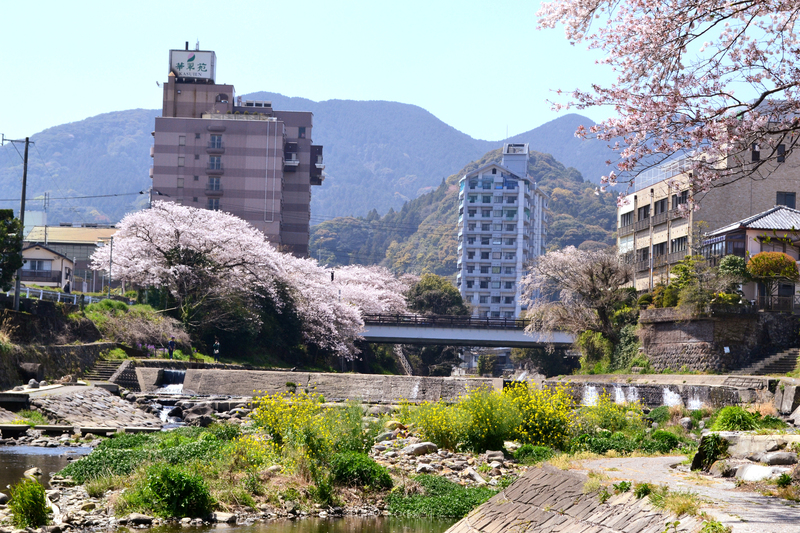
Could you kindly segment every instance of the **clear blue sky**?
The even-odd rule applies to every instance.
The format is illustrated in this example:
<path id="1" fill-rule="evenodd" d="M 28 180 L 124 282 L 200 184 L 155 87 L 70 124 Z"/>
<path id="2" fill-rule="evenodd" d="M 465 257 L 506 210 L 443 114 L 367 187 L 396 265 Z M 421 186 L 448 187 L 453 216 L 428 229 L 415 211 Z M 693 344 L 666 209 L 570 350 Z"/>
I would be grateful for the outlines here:
<path id="1" fill-rule="evenodd" d="M 153 2 L 145 0 L 125 3 L 48 0 L 37 2 L 3 2 L 0 6 L 2 20 L 0 67 L 0 132 L 17 139 L 47 128 L 106 112 L 135 108 L 161 108 L 161 92 L 155 81 L 164 81 L 168 72 L 168 50 L 200 41 L 200 48 L 217 52 L 217 82 L 235 84 L 237 95 L 262 90 L 321 101 L 330 99 L 387 100 L 419 105 L 454 127 L 474 137 L 495 140 L 523 132 L 557 117 L 545 100 L 555 97 L 551 90 L 588 87 L 591 82 L 610 82 L 608 69 L 594 65 L 597 55 L 566 43 L 562 30 L 536 31 L 535 15 L 539 2 L 509 1 L 321 1 Z M 604 117 L 600 111 L 588 115 L 596 121 Z"/>

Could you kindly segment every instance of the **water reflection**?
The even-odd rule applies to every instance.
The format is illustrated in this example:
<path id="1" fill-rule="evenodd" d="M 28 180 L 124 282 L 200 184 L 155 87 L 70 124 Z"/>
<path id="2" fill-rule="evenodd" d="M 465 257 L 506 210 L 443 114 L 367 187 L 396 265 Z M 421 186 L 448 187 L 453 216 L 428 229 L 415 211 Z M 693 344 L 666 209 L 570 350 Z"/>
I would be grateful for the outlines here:
<path id="1" fill-rule="evenodd" d="M 277 520 L 237 526 L 229 525 L 219 525 L 203 527 L 183 527 L 177 524 L 154 527 L 147 531 L 151 533 L 199 533 L 211 530 L 233 533 L 444 533 L 456 520 L 422 519 L 408 519 L 393 517 L 373 517 L 369 518 L 347 517 L 322 519 L 318 518 L 310 518 L 294 520 Z"/>
<path id="2" fill-rule="evenodd" d="M 68 456 L 77 458 L 90 452 L 93 448 L 85 447 L 66 447 L 50 448 L 34 446 L 0 446 L 0 491 L 5 491 L 6 487 L 16 483 L 22 478 L 25 471 L 34 467 L 40 468 L 43 474 L 40 479 L 43 485 L 49 488 L 50 474 L 58 472 L 69 464 Z"/>

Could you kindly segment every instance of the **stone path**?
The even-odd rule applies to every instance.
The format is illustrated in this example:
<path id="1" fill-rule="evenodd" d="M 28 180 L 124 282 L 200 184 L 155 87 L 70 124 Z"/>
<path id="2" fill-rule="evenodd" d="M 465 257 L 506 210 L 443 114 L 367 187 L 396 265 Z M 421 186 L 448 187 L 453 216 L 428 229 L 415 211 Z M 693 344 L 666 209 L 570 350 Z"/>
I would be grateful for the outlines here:
<path id="1" fill-rule="evenodd" d="M 35 406 L 53 422 L 75 425 L 111 427 L 138 426 L 161 426 L 163 422 L 159 418 L 136 407 L 132 404 L 123 399 L 118 397 L 99 387 L 63 387 L 50 391 L 31 394 L 30 403 Z"/>
<path id="2" fill-rule="evenodd" d="M 727 479 L 716 478 L 688 471 L 688 467 L 671 468 L 684 461 L 685 457 L 659 457 L 657 458 L 621 458 L 593 460 L 584 462 L 581 468 L 585 471 L 602 472 L 612 480 L 625 480 L 669 485 L 671 490 L 690 491 L 696 493 L 707 502 L 702 509 L 728 527 L 732 527 L 733 533 L 800 533 L 800 504 L 751 492 L 735 490 L 735 483 Z"/>

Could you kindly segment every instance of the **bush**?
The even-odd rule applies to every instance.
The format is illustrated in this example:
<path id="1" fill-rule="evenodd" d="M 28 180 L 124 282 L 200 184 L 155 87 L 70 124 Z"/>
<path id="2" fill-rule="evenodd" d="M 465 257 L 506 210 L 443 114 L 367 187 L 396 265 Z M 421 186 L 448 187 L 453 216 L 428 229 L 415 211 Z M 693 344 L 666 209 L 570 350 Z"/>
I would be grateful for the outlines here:
<path id="1" fill-rule="evenodd" d="M 644 497 L 648 496 L 652 493 L 653 487 L 649 483 L 643 482 L 644 483 L 639 483 L 634 486 L 634 494 L 637 499 L 640 499 Z"/>
<path id="2" fill-rule="evenodd" d="M 469 488 L 461 486 L 445 478 L 433 475 L 420 475 L 413 479 L 422 487 L 424 494 L 417 494 L 406 496 L 396 488 L 386 499 L 390 513 L 395 516 L 416 517 L 424 517 L 461 518 L 467 515 L 471 510 L 485 502 L 497 492 L 493 489 L 482 487 Z"/>
<path id="3" fill-rule="evenodd" d="M 151 502 L 153 513 L 158 516 L 167 517 L 201 517 L 209 514 L 214 503 L 207 485 L 203 479 L 199 476 L 186 473 L 178 468 L 162 464 L 154 464 L 147 469 L 147 476 L 144 496 Z"/>
<path id="4" fill-rule="evenodd" d="M 729 406 L 721 409 L 718 414 L 714 423 L 711 429 L 714 431 L 742 431 L 753 430 L 758 427 L 758 422 L 756 417 L 739 406 Z"/>
<path id="5" fill-rule="evenodd" d="M 140 449 L 102 449 L 98 448 L 88 455 L 70 464 L 61 471 L 61 475 L 70 476 L 79 483 L 85 483 L 86 481 L 109 475 L 128 475 L 149 458 L 148 453 Z"/>
<path id="6" fill-rule="evenodd" d="M 657 430 L 652 433 L 651 438 L 656 441 L 663 444 L 667 448 L 664 452 L 669 451 L 677 447 L 679 443 L 678 437 L 671 433 L 667 431 L 661 430 Z"/>
<path id="7" fill-rule="evenodd" d="M 493 374 L 494 368 L 496 364 L 497 360 L 496 355 L 488 353 L 483 353 L 479 355 L 477 363 L 477 371 L 479 375 L 489 375 Z"/>
<path id="8" fill-rule="evenodd" d="M 613 432 L 629 430 L 640 430 L 644 428 L 642 408 L 637 404 L 628 405 L 615 403 L 609 394 L 604 391 L 598 398 L 595 406 L 582 406 L 577 413 L 577 420 L 578 432 L 591 433 L 597 428 Z"/>
<path id="9" fill-rule="evenodd" d="M 504 392 L 511 400 L 518 413 L 519 424 L 514 431 L 513 437 L 522 442 L 538 446 L 545 446 L 562 450 L 567 443 L 575 423 L 574 400 L 568 391 L 560 386 L 554 389 L 533 389 L 522 383 L 516 383 L 506 388 Z"/>
<path id="10" fill-rule="evenodd" d="M 354 452 L 345 452 L 334 455 L 330 463 L 333 482 L 342 485 L 354 485 L 380 489 L 390 489 L 393 483 L 387 469 L 379 465 L 366 454 Z"/>
<path id="11" fill-rule="evenodd" d="M 786 473 L 782 473 L 777 479 L 776 482 L 777 486 L 781 488 L 785 488 L 792 484 L 792 476 Z"/>
<path id="12" fill-rule="evenodd" d="M 637 303 L 640 309 L 645 309 L 650 306 L 653 302 L 653 293 L 646 293 L 641 295 L 638 299 Z"/>
<path id="13" fill-rule="evenodd" d="M 518 461 L 524 464 L 533 464 L 545 461 L 551 458 L 556 453 L 551 448 L 542 446 L 537 446 L 530 444 L 524 444 L 514 452 L 514 458 Z"/>
<path id="14" fill-rule="evenodd" d="M 649 419 L 653 422 L 657 423 L 662 424 L 670 420 L 671 416 L 670 410 L 669 406 L 660 406 L 651 410 L 647 417 Z"/>
<path id="15" fill-rule="evenodd" d="M 36 481 L 31 479 L 24 479 L 10 488 L 10 501 L 8 506 L 13 514 L 13 524 L 20 528 L 34 527 L 34 528 L 42 526 L 47 523 L 49 510 L 47 506 L 44 487 Z"/>
<path id="16" fill-rule="evenodd" d="M 32 427 L 38 425 L 46 425 L 50 423 L 46 417 L 40 411 L 22 410 L 14 414 L 20 418 L 13 421 L 16 425 L 17 423 L 26 424 Z"/>

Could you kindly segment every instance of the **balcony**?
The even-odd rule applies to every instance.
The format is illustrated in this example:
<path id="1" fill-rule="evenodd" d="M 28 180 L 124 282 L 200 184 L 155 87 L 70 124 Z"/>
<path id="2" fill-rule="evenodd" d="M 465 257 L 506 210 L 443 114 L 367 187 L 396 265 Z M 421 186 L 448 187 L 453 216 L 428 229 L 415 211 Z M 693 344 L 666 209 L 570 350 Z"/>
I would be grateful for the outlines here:
<path id="1" fill-rule="evenodd" d="M 20 279 L 23 282 L 34 282 L 39 284 L 44 283 L 51 283 L 60 284 L 62 277 L 60 271 L 42 270 L 30 270 L 22 269 Z"/>
<path id="2" fill-rule="evenodd" d="M 635 264 L 635 268 L 636 272 L 641 272 L 648 271 L 650 266 L 649 264 L 649 260 L 645 260 L 647 261 L 640 261 Z"/>
<path id="3" fill-rule="evenodd" d="M 217 184 L 207 184 L 205 190 L 206 196 L 213 197 L 219 197 L 223 196 L 223 189 L 221 185 Z"/>
<path id="4" fill-rule="evenodd" d="M 650 225 L 650 218 L 646 218 L 635 223 L 635 231 L 640 231 L 644 230 L 649 229 Z"/>
<path id="5" fill-rule="evenodd" d="M 673 209 L 667 212 L 667 213 L 670 220 L 674 220 L 682 217 L 678 209 Z"/>
<path id="6" fill-rule="evenodd" d="M 206 150 L 208 154 L 223 154 L 225 151 L 224 143 L 220 142 L 214 142 L 212 141 L 208 143 Z"/>
<path id="7" fill-rule="evenodd" d="M 668 214 L 667 212 L 663 212 L 657 214 L 652 217 L 652 222 L 653 226 L 667 222 L 668 218 Z"/>
<path id="8" fill-rule="evenodd" d="M 668 263 L 671 265 L 683 260 L 687 255 L 690 255 L 690 252 L 688 250 L 678 251 L 679 252 L 670 253 L 668 256 Z"/>
<path id="9" fill-rule="evenodd" d="M 222 163 L 208 163 L 206 169 L 206 173 L 210 175 L 220 175 L 224 174 L 224 169 Z"/>
<path id="10" fill-rule="evenodd" d="M 623 226 L 618 229 L 618 236 L 623 237 L 633 233 L 634 231 L 634 225 L 632 224 L 628 224 L 630 225 Z"/>

